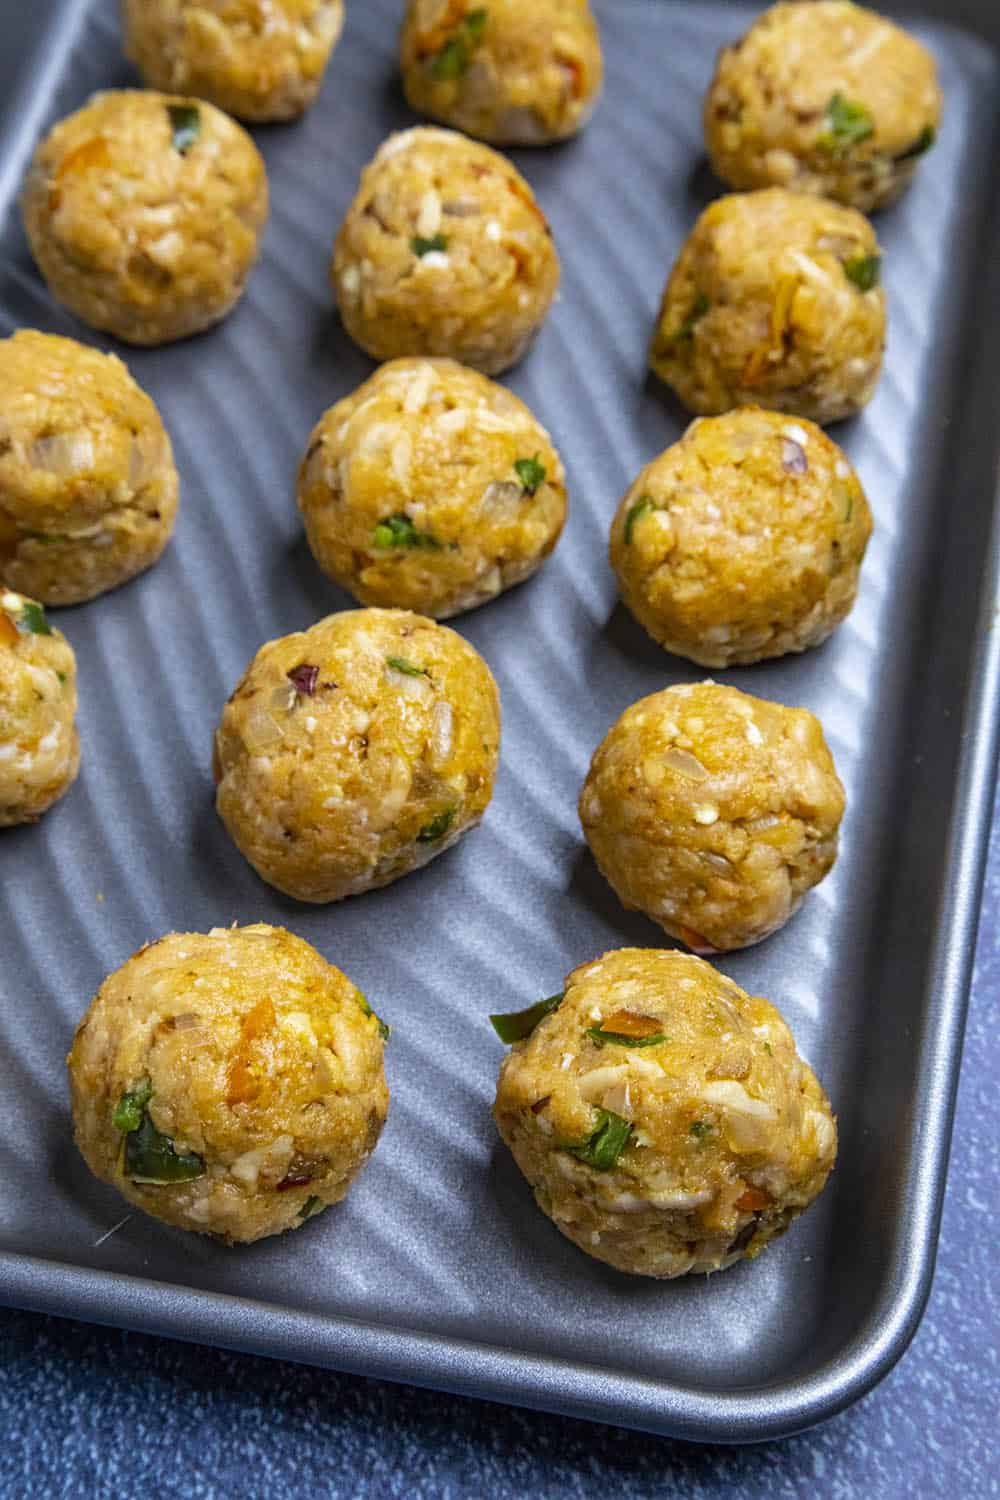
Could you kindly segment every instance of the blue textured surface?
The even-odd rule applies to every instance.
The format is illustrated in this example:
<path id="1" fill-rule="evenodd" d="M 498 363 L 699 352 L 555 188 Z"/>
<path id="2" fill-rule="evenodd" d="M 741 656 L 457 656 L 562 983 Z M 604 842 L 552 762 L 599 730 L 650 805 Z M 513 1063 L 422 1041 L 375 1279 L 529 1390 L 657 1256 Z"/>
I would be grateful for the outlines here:
<path id="1" fill-rule="evenodd" d="M 838 1500 L 949 1496 L 969 1500 L 1000 1494 L 996 1457 L 1000 1412 L 1000 1312 L 994 1219 L 1000 1150 L 1000 1003 L 1000 927 L 995 918 L 1000 890 L 1000 819 L 995 819 L 937 1273 L 928 1312 L 907 1355 L 880 1387 L 845 1414 L 808 1434 L 754 1448 L 695 1447 L 605 1427 L 24 1314 L 3 1314 L 0 1326 L 0 1428 L 0 1495 L 62 1497 L 254 1497 L 299 1500 L 304 1492 L 340 1500 L 451 1500 L 532 1496 L 553 1500 L 641 1500 L 647 1497 L 833 1497 Z"/>

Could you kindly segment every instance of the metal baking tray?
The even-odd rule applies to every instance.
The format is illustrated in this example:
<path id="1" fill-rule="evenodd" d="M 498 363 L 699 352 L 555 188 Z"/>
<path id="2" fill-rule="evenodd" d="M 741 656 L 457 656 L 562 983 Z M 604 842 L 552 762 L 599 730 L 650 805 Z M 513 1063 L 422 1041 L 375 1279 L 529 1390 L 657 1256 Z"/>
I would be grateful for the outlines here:
<path id="1" fill-rule="evenodd" d="M 660 930 L 618 906 L 583 847 L 574 802 L 591 751 L 619 711 L 642 694 L 699 674 L 655 648 L 618 603 L 605 558 L 606 527 L 620 494 L 642 464 L 679 435 L 685 418 L 644 374 L 645 347 L 667 266 L 714 185 L 700 150 L 700 99 L 717 47 L 748 24 L 749 7 L 689 0 L 597 0 L 609 70 L 604 104 L 577 143 L 518 156 L 551 218 L 565 267 L 561 302 L 511 384 L 552 430 L 567 462 L 572 514 L 558 552 L 535 580 L 457 622 L 500 679 L 505 719 L 501 776 L 485 825 L 437 863 L 391 888 L 324 909 L 299 906 L 259 883 L 215 819 L 208 747 L 221 705 L 256 646 L 348 604 L 311 562 L 291 494 L 296 461 L 315 418 L 372 369 L 339 328 L 325 278 L 329 246 L 363 165 L 389 130 L 411 122 L 395 77 L 396 2 L 355 0 L 320 101 L 301 125 L 257 131 L 270 170 L 274 211 L 259 264 L 237 313 L 210 336 L 127 359 L 161 407 L 175 442 L 184 491 L 177 537 L 157 569 L 117 592 L 58 616 L 80 657 L 83 770 L 74 792 L 38 825 L 0 836 L 0 1297 L 7 1303 L 704 1440 L 751 1441 L 799 1430 L 843 1408 L 886 1374 L 916 1329 L 932 1277 L 992 795 L 1000 692 L 995 472 L 998 449 L 1000 222 L 997 193 L 1000 10 L 989 0 L 937 0 L 900 12 L 937 54 L 947 102 L 944 131 L 902 204 L 879 219 L 890 302 L 890 349 L 878 395 L 861 419 L 837 429 L 867 488 L 877 521 L 856 610 L 830 643 L 804 657 L 726 674 L 726 681 L 819 713 L 850 795 L 839 864 L 784 932 L 719 966 L 781 1006 L 840 1114 L 840 1164 L 818 1205 L 760 1260 L 712 1278 L 659 1283 L 627 1278 L 578 1253 L 536 1210 L 489 1117 L 500 1048 L 486 1017 L 554 991 L 569 968 L 616 944 L 660 944 Z M 394 1102 L 380 1147 L 346 1202 L 300 1232 L 236 1251 L 156 1225 L 91 1178 L 71 1144 L 63 1060 L 76 1021 L 102 977 L 147 938 L 234 921 L 287 923 L 349 972 L 395 1027 L 387 1062 Z M 30 262 L 16 211 L 16 189 L 39 131 L 100 87 L 127 83 L 113 0 L 0 0 L 0 328 L 32 325 L 109 346 L 52 304 Z"/>

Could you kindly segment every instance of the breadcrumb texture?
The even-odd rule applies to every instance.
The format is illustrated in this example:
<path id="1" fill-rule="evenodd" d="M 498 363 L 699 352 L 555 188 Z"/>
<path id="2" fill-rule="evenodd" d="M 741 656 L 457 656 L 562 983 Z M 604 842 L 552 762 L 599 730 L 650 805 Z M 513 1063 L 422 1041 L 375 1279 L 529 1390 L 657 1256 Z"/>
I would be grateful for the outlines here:
<path id="1" fill-rule="evenodd" d="M 578 802 L 582 825 L 595 860 L 625 907 L 643 912 L 670 934 L 697 951 L 728 950 L 759 942 L 781 927 L 834 864 L 845 796 L 819 721 L 806 709 L 790 708 L 710 682 L 673 686 L 640 700 L 622 713 L 595 753 Z"/>
<path id="2" fill-rule="evenodd" d="M 171 93 L 197 96 L 248 122 L 286 121 L 298 117 L 313 103 L 344 22 L 344 0 L 123 0 L 126 51 L 151 87 Z"/>
<path id="3" fill-rule="evenodd" d="M 414 355 L 446 355 L 490 375 L 503 371 L 521 359 L 545 318 L 560 282 L 559 260 L 547 222 L 526 180 L 505 157 L 450 130 L 419 127 L 389 136 L 365 171 L 336 241 L 330 275 L 343 322 L 350 336 L 378 361 Z"/>
<path id="4" fill-rule="evenodd" d="M 280 928 L 259 925 L 171 935 L 142 948 L 104 981 L 77 1030 L 68 1062 L 76 1143 L 93 1174 L 114 1186 L 130 1204 L 171 1225 L 242 1244 L 300 1226 L 315 1212 L 342 1199 L 378 1141 L 388 1107 L 380 1023 L 354 985 L 307 942 Z M 114 1117 L 124 1094 L 148 1093 L 147 1117 L 175 1151 L 199 1158 L 202 1170 L 189 1181 L 140 1181 Z"/>
<path id="5" fill-rule="evenodd" d="M 564 468 L 547 432 L 519 398 L 482 375 L 447 359 L 392 361 L 324 415 L 313 432 L 299 474 L 298 497 L 312 551 L 323 570 L 365 605 L 400 606 L 441 619 L 477 606 L 532 575 L 556 545 L 566 516 Z"/>
<path id="6" fill-rule="evenodd" d="M 50 605 L 84 602 L 128 580 L 156 562 L 173 534 L 179 486 L 170 440 L 155 405 L 119 359 L 65 338 L 26 329 L 0 341 L 0 582 Z"/>
<path id="7" fill-rule="evenodd" d="M 237 301 L 258 252 L 258 240 L 269 210 L 265 163 L 247 133 L 213 104 L 147 90 L 99 92 L 82 108 L 55 125 L 36 150 L 22 196 L 24 223 L 32 251 L 52 294 L 85 323 L 135 345 L 157 345 L 197 333 L 220 321 Z M 194 121 L 193 139 L 179 133 L 171 109 Z"/>
<path id="8" fill-rule="evenodd" d="M 46 621 L 40 605 L 9 589 L 0 589 L 0 828 L 32 822 L 62 797 L 75 780 L 79 765 L 79 742 L 75 722 L 77 702 L 75 654 L 63 635 Z"/>
<path id="9" fill-rule="evenodd" d="M 682 437 L 642 471 L 621 502 L 611 527 L 610 558 L 625 603 L 651 636 L 668 650 L 711 668 L 743 664 L 806 649 L 825 640 L 850 611 L 857 592 L 860 569 L 872 527 L 871 513 L 862 486 L 840 449 L 814 423 L 747 406 L 717 417 L 696 420 Z"/>
<path id="10" fill-rule="evenodd" d="M 260 649 L 225 707 L 215 741 L 218 812 L 240 850 L 265 881 L 301 901 L 327 902 L 385 885 L 431 861 L 480 821 L 492 795 L 500 738 L 499 696 L 490 670 L 474 648 L 452 630 L 409 612 L 369 609 L 333 614 L 308 630 L 266 644 Z"/>
<path id="11" fill-rule="evenodd" d="M 856 414 L 873 395 L 881 368 L 885 339 L 885 296 L 878 279 L 881 254 L 873 227 L 859 212 L 828 201 L 779 188 L 719 198 L 702 213 L 677 259 L 666 286 L 650 350 L 650 366 L 696 415 L 717 415 L 737 405 L 756 405 L 805 417 L 823 425 Z M 867 289 L 851 278 L 868 269 L 875 279 Z"/>
<path id="12" fill-rule="evenodd" d="M 699 958 L 670 951 L 627 948 L 608 953 L 568 975 L 563 1001 L 506 1058 L 500 1070 L 495 1109 L 497 1126 L 543 1211 L 582 1251 L 627 1273 L 662 1278 L 720 1270 L 742 1258 L 753 1259 L 818 1196 L 835 1162 L 837 1130 L 827 1097 L 812 1071 L 798 1055 L 792 1035 L 774 1005 L 750 995 Z M 629 1127 L 626 1144 L 614 1164 L 603 1171 L 565 1148 L 590 1139 L 601 1120 L 600 1111 L 609 1111 Z M 596 1040 L 593 1031 L 613 1032 L 622 1026 L 660 1039 L 640 1047 Z"/>
<path id="13" fill-rule="evenodd" d="M 867 212 L 885 207 L 903 193 L 940 125 L 942 100 L 933 57 L 919 41 L 884 17 L 845 0 L 798 0 L 774 5 L 756 20 L 741 41 L 722 50 L 704 105 L 705 136 L 713 168 L 723 180 L 738 190 L 777 186 L 823 195 Z M 830 111 L 833 100 L 843 101 L 853 115 L 839 132 Z"/>
<path id="14" fill-rule="evenodd" d="M 410 107 L 478 138 L 499 145 L 542 145 L 572 137 L 590 118 L 602 88 L 603 62 L 599 33 L 587 0 L 491 0 L 485 8 L 475 0 L 409 0 L 401 34 L 401 62 L 404 88 Z"/>

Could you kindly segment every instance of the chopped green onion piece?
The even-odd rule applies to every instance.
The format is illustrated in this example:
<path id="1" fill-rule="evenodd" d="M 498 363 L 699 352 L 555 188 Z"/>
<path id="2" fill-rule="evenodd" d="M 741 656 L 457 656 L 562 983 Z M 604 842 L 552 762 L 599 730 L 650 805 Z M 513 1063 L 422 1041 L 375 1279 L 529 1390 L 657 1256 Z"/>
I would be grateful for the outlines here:
<path id="1" fill-rule="evenodd" d="M 705 294 L 699 291 L 696 295 L 687 316 L 671 336 L 671 342 L 676 343 L 692 338 L 696 324 L 703 318 L 710 308 L 710 303 Z"/>
<path id="2" fill-rule="evenodd" d="M 845 511 L 843 519 L 845 523 L 849 522 L 851 520 L 853 512 L 853 498 L 849 493 L 846 498 L 846 502 Z"/>
<path id="3" fill-rule="evenodd" d="M 699 1140 L 704 1140 L 712 1133 L 713 1127 L 710 1123 L 703 1121 L 693 1121 L 689 1128 L 691 1134 Z"/>
<path id="4" fill-rule="evenodd" d="M 60 671 L 57 674 L 58 679 L 62 685 L 65 685 L 67 681 L 67 675 Z"/>
<path id="5" fill-rule="evenodd" d="M 205 1171 L 204 1161 L 197 1154 L 177 1152 L 172 1140 L 157 1130 L 148 1113 L 144 1110 L 141 1124 L 125 1137 L 125 1172 L 133 1181 L 154 1185 L 165 1185 L 188 1181 L 201 1177 Z"/>
<path id="6" fill-rule="evenodd" d="M 379 1017 L 373 1009 L 364 993 L 357 988 L 355 992 L 360 1005 L 366 1016 L 373 1017 L 376 1021 L 379 1034 L 383 1042 L 387 1042 L 391 1035 L 391 1027 Z"/>
<path id="7" fill-rule="evenodd" d="M 312 1215 L 321 1205 L 321 1201 L 319 1197 L 315 1195 L 310 1195 L 298 1212 L 297 1217 L 301 1219 L 305 1219 Z"/>
<path id="8" fill-rule="evenodd" d="M 541 1000 L 520 1012 L 490 1014 L 490 1020 L 499 1038 L 506 1044 L 511 1044 L 528 1038 L 543 1019 L 549 1014 L 558 1008 L 564 997 L 564 991 Z"/>
<path id="9" fill-rule="evenodd" d="M 936 141 L 936 128 L 931 125 L 926 125 L 914 143 L 908 148 L 893 159 L 898 163 L 906 161 L 917 157 L 925 153 Z"/>
<path id="10" fill-rule="evenodd" d="M 487 10 L 483 8 L 468 13 L 463 19 L 459 27 L 436 55 L 431 65 L 431 74 L 437 81 L 453 81 L 461 77 L 469 67 L 473 52 L 481 40 L 488 16 Z"/>
<path id="11" fill-rule="evenodd" d="M 595 1043 L 599 1047 L 610 1044 L 628 1048 L 641 1048 L 664 1043 L 667 1039 L 665 1033 L 659 1032 L 649 1036 L 641 1037 L 634 1037 L 608 1030 L 603 1030 L 599 1025 L 587 1029 L 586 1033 Z"/>
<path id="12" fill-rule="evenodd" d="M 574 1155 L 586 1164 L 600 1171 L 606 1171 L 612 1169 L 627 1144 L 632 1132 L 632 1126 L 630 1122 L 611 1111 L 597 1107 L 596 1112 L 598 1123 L 591 1135 L 582 1142 L 562 1145 L 560 1149 Z"/>
<path id="13" fill-rule="evenodd" d="M 464 25 L 472 40 L 477 43 L 481 40 L 488 18 L 488 10 L 484 8 L 479 8 L 467 14 L 464 19 Z"/>
<path id="14" fill-rule="evenodd" d="M 399 548 L 399 547 L 440 549 L 441 544 L 430 534 L 417 529 L 412 520 L 406 514 L 397 514 L 387 518 L 376 526 L 373 533 L 373 545 L 380 549 Z"/>
<path id="15" fill-rule="evenodd" d="M 421 829 L 417 835 L 417 841 L 423 843 L 429 843 L 438 841 L 447 833 L 453 823 L 456 812 L 456 806 L 451 806 L 441 811 L 425 825 Z"/>
<path id="16" fill-rule="evenodd" d="M 516 460 L 513 466 L 524 489 L 529 495 L 533 495 L 545 481 L 547 472 L 545 467 L 539 462 L 538 454 L 531 458 L 524 458 Z"/>
<path id="17" fill-rule="evenodd" d="M 199 137 L 201 129 L 201 115 L 197 105 L 176 105 L 172 104 L 167 106 L 171 126 L 173 147 L 183 156 L 189 152 Z"/>
<path id="18" fill-rule="evenodd" d="M 397 656 L 388 656 L 385 663 L 391 668 L 405 675 L 415 677 L 423 676 L 430 677 L 429 672 L 424 667 Z"/>
<path id="19" fill-rule="evenodd" d="M 114 1129 L 125 1134 L 138 1130 L 142 1122 L 146 1108 L 152 1094 L 152 1084 L 150 1078 L 146 1076 L 130 1090 L 122 1095 L 115 1108 L 112 1120 Z"/>
<path id="20" fill-rule="evenodd" d="M 873 136 L 875 128 L 874 123 L 868 111 L 861 105 L 844 98 L 841 94 L 835 93 L 827 104 L 825 115 L 826 132 L 818 138 L 817 146 L 824 151 L 841 152 Z"/>
<path id="21" fill-rule="evenodd" d="M 23 604 L 15 622 L 20 632 L 46 636 L 51 636 L 53 632 L 42 605 L 32 600 L 26 600 Z"/>
<path id="22" fill-rule="evenodd" d="M 647 495 L 642 495 L 629 509 L 626 515 L 624 530 L 624 540 L 626 545 L 631 543 L 634 527 L 640 519 L 655 508 L 652 498 Z"/>
<path id="23" fill-rule="evenodd" d="M 765 1050 L 768 1054 L 773 1057 L 773 1049 L 771 1045 L 767 1040 L 763 1044 Z"/>
<path id="24" fill-rule="evenodd" d="M 861 292 L 865 293 L 878 286 L 880 279 L 881 256 L 877 255 L 855 257 L 844 262 L 843 267 L 846 276 Z"/>
<path id="25" fill-rule="evenodd" d="M 414 236 L 411 240 L 411 248 L 414 254 L 420 258 L 429 253 L 437 251 L 441 252 L 446 251 L 448 242 L 445 235 L 438 233 L 431 237 Z"/>

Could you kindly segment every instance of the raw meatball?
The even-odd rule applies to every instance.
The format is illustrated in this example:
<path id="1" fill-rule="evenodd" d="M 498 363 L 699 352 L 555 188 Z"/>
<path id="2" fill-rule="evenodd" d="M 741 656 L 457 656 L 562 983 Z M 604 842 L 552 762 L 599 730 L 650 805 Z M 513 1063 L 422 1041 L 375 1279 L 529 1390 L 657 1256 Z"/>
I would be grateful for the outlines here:
<path id="1" fill-rule="evenodd" d="M 828 201 L 779 189 L 719 198 L 704 211 L 680 253 L 666 286 L 650 354 L 651 367 L 694 413 L 713 416 L 741 404 L 760 405 L 829 424 L 858 412 L 873 395 L 880 371 L 885 339 L 885 297 L 880 285 L 880 250 L 873 228 L 861 214 Z"/>
<path id="2" fill-rule="evenodd" d="M 700 959 L 674 952 L 631 948 L 611 952 L 569 974 L 555 1007 L 530 1031 L 532 1016 L 497 1018 L 528 1038 L 516 1044 L 500 1069 L 495 1108 L 496 1123 L 544 1213 L 583 1251 L 623 1271 L 660 1278 L 720 1270 L 742 1258 L 753 1259 L 819 1195 L 835 1162 L 838 1135 L 827 1097 L 812 1071 L 797 1054 L 792 1034 L 773 1004 L 748 994 Z"/>
<path id="3" fill-rule="evenodd" d="M 358 610 L 332 615 L 308 630 L 267 643 L 260 649 L 225 707 L 214 745 L 218 812 L 237 845 L 262 878 L 287 894 L 311 903 L 332 901 L 389 883 L 431 861 L 480 820 L 491 798 L 499 748 L 500 723 L 497 687 L 486 664 L 472 646 L 446 627 L 404 611 Z"/>
<path id="4" fill-rule="evenodd" d="M 407 607 L 439 619 L 473 608 L 533 574 L 554 547 L 565 521 L 566 503 L 563 465 L 546 431 L 517 397 L 483 376 L 448 360 L 410 359 L 385 364 L 365 384 L 326 413 L 313 432 L 299 475 L 299 501 L 313 553 L 323 570 L 365 604 Z"/>
<path id="5" fill-rule="evenodd" d="M 711 668 L 742 664 L 806 649 L 825 640 L 852 608 L 872 521 L 864 490 L 840 449 L 813 423 L 754 408 L 741 408 L 716 418 L 698 419 L 681 438 L 642 471 L 621 502 L 611 528 L 610 557 L 625 603 L 648 632 L 668 650 Z"/>
<path id="6" fill-rule="evenodd" d="M 843 0 L 777 4 L 760 16 L 740 43 L 723 49 L 704 106 L 705 137 L 715 173 L 736 189 L 777 186 L 824 195 L 870 213 L 897 198 L 912 179 L 919 158 L 934 142 L 942 110 L 934 59 L 918 41 L 880 15 Z"/>
<path id="7" fill-rule="evenodd" d="M 587 122 L 601 90 L 603 63 L 598 31 L 587 0 L 492 0 L 488 7 L 479 7 L 475 0 L 409 0 L 401 38 L 401 61 L 405 94 L 412 108 L 497 145 L 539 145 L 570 138 Z"/>
<path id="8" fill-rule="evenodd" d="M 790 708 L 709 682 L 671 687 L 638 701 L 623 713 L 595 752 L 579 801 L 580 819 L 595 859 L 625 907 L 642 911 L 671 935 L 701 953 L 738 948 L 766 939 L 792 916 L 806 893 L 826 875 L 834 863 L 845 798 L 819 722 L 808 710 Z"/>
<path id="9" fill-rule="evenodd" d="M 390 136 L 362 174 L 360 188 L 339 231 L 330 275 L 347 333 L 379 361 L 407 355 L 446 355 L 493 375 L 520 360 L 546 316 L 559 284 L 559 260 L 546 220 L 527 182 L 506 158 L 454 132 L 431 128 L 417 128 Z"/>
<path id="10" fill-rule="evenodd" d="M 248 134 L 212 104 L 143 90 L 97 93 L 84 107 L 55 126 L 36 150 L 22 199 L 25 226 L 33 254 L 52 294 L 85 322 L 136 346 L 161 344 L 202 331 L 222 319 L 238 299 L 258 251 L 259 234 L 267 218 L 268 196 L 264 163 Z"/>
<path id="11" fill-rule="evenodd" d="M 246 1243 L 302 1225 L 313 1213 L 341 1200 L 376 1145 L 389 1105 L 383 1065 L 383 1038 L 389 1034 L 359 990 L 305 941 L 280 928 L 259 924 L 168 936 L 141 949 L 105 980 L 77 1030 L 68 1061 L 76 1142 L 93 1174 L 116 1187 L 130 1203 L 171 1225 Z"/>
<path id="12" fill-rule="evenodd" d="M 344 20 L 343 0 L 123 0 L 127 52 L 152 87 L 205 99 L 241 119 L 256 122 L 290 120 L 300 115 L 314 101 Z"/>
<path id="13" fill-rule="evenodd" d="M 0 590 L 0 828 L 34 821 L 67 791 L 77 776 L 79 762 L 79 741 L 75 726 L 76 698 L 76 655 L 62 634 L 48 623 L 42 604 L 9 590 Z"/>
<path id="14" fill-rule="evenodd" d="M 155 563 L 172 535 L 177 508 L 178 480 L 169 439 L 153 400 L 135 383 L 122 361 L 66 338 L 25 330 L 0 341 L 0 581 L 52 605 L 80 603 L 121 584 Z"/>

